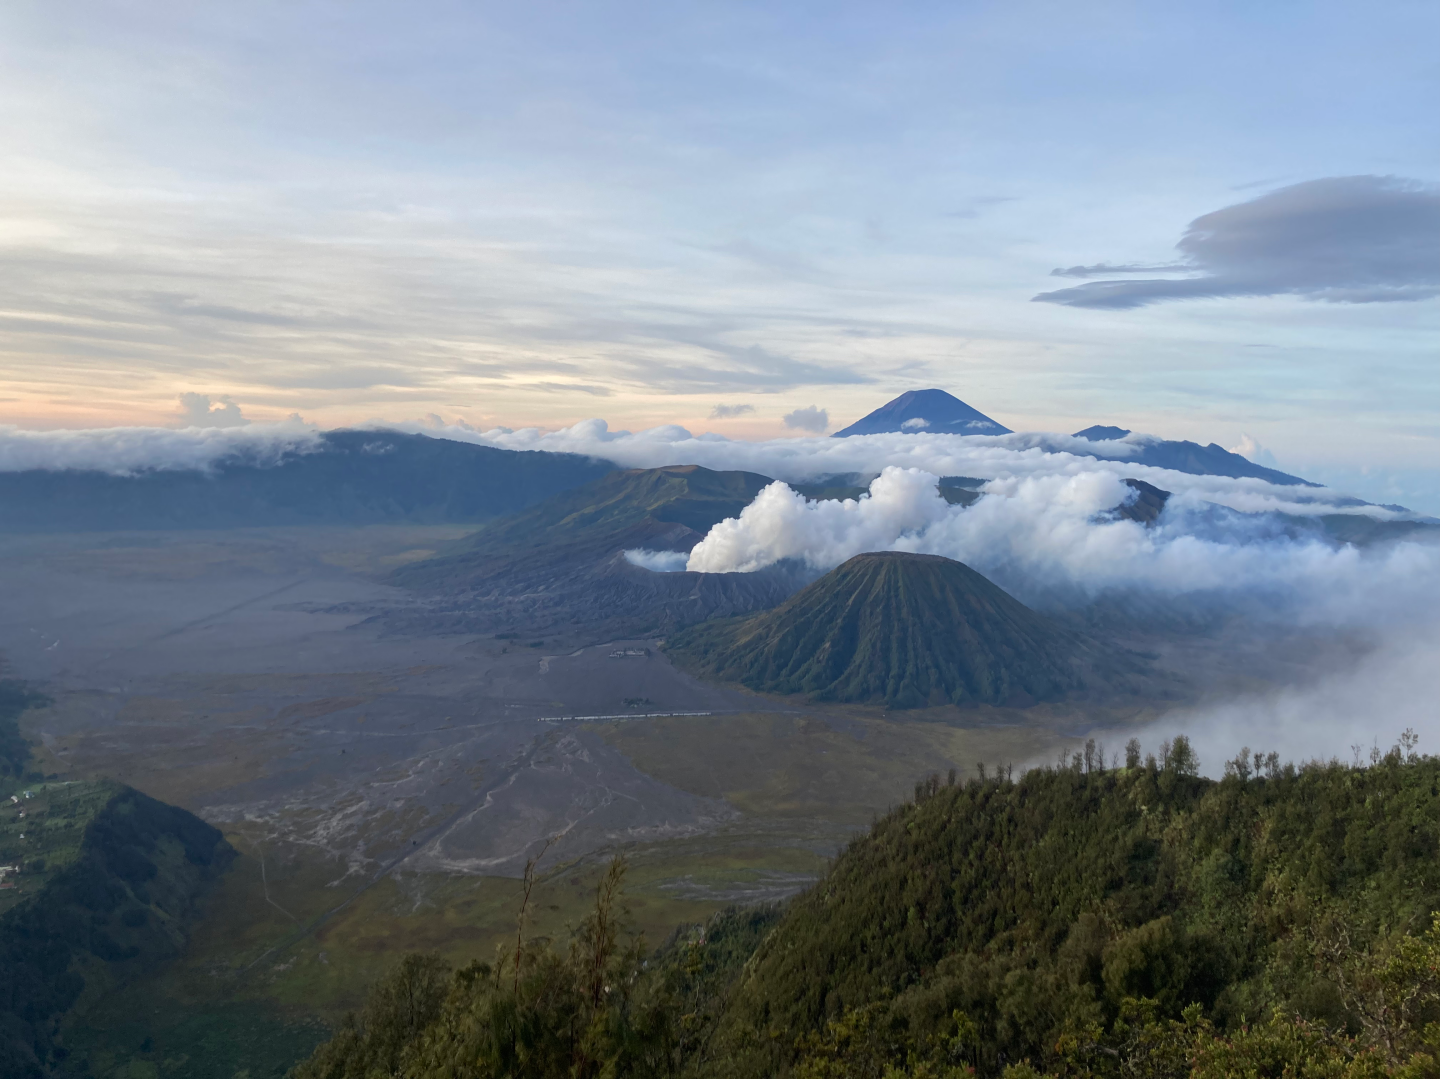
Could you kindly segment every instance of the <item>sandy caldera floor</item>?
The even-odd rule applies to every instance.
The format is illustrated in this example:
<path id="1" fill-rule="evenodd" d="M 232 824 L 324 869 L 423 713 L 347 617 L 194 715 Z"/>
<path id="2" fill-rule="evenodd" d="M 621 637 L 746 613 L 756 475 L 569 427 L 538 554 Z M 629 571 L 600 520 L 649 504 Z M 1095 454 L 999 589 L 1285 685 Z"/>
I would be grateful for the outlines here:
<path id="1" fill-rule="evenodd" d="M 813 708 L 701 683 L 674 669 L 651 640 L 540 639 L 386 634 L 374 612 L 412 604 L 415 597 L 382 583 L 389 569 L 467 531 L 450 526 L 0 537 L 0 651 L 13 675 L 41 685 L 55 703 L 24 718 L 45 772 L 71 778 L 110 775 L 221 826 L 241 853 L 185 961 L 211 978 L 174 991 L 248 993 L 304 1005 L 351 1005 L 366 973 L 417 943 L 477 955 L 513 929 L 513 888 L 527 861 L 549 842 L 541 867 L 557 892 L 538 914 L 556 930 L 582 906 L 594 864 L 616 850 L 629 852 L 634 913 L 652 938 L 730 902 L 779 898 L 811 881 L 834 849 L 928 774 L 1042 756 L 1082 721 L 1068 714 L 888 717 L 874 710 Z"/>

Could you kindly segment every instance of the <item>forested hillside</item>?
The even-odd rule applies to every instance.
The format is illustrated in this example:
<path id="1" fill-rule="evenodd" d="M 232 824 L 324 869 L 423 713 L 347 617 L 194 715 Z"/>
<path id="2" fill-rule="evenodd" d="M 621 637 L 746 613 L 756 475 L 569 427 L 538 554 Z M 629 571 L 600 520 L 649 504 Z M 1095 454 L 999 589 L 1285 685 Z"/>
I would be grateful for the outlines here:
<path id="1" fill-rule="evenodd" d="M 83 1061 L 68 1058 L 62 1026 L 75 1010 L 181 952 L 205 887 L 226 867 L 233 853 L 219 831 L 193 815 L 111 781 L 58 782 L 29 770 L 30 750 L 16 723 L 23 710 L 46 703 L 44 696 L 14 680 L 0 680 L 0 1077 L 18 1079 L 89 1075 Z"/>
<path id="2" fill-rule="evenodd" d="M 621 933 L 618 864 L 567 953 L 537 940 L 452 976 L 420 956 L 376 992 L 370 1010 L 296 1073 L 303 1079 L 395 1074 L 414 1077 L 610 1075 L 861 1077 L 1054 1074 L 1107 1076 L 1258 1075 L 1440 1075 L 1440 932 L 1431 928 L 1440 900 L 1440 761 L 1416 755 L 1408 734 L 1402 745 L 1362 766 L 1281 766 L 1275 757 L 1241 753 L 1218 782 L 1200 778 L 1184 739 L 1147 761 L 1132 742 L 1123 767 L 1093 749 L 1054 769 L 928 783 L 841 854 L 825 879 L 792 902 L 772 930 L 767 912 L 731 912 L 645 960 Z"/>

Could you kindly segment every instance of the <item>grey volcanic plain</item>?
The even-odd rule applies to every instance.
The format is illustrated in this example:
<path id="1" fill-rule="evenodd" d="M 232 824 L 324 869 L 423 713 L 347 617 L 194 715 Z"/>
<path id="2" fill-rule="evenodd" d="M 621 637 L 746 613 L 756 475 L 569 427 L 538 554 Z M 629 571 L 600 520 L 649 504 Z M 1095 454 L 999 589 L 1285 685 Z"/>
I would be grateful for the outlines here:
<path id="1" fill-rule="evenodd" d="M 652 940 L 729 903 L 780 898 L 805 886 L 846 839 L 931 774 L 1050 758 L 1090 730 L 1126 728 L 1153 720 L 1175 702 L 1135 700 L 1079 705 L 903 711 L 772 698 L 698 681 L 672 666 L 654 639 L 600 640 L 580 625 L 527 633 L 503 622 L 485 633 L 480 610 L 464 634 L 424 632 L 425 599 L 384 582 L 396 567 L 420 560 L 472 530 L 466 526 L 399 526 L 0 536 L 0 649 L 13 675 L 43 687 L 54 703 L 24 717 L 43 772 L 65 778 L 112 776 L 216 823 L 240 853 L 182 963 L 139 996 L 193 1005 L 246 998 L 329 1015 L 354 1004 L 368 979 L 404 949 L 435 946 L 457 958 L 486 957 L 514 930 L 518 880 L 537 855 L 546 895 L 536 925 L 558 934 L 581 906 L 597 865 L 617 849 L 631 858 L 631 908 Z M 1147 636 L 1143 643 L 1186 701 L 1296 680 L 1351 653 L 1344 639 L 1236 639 L 1232 631 Z M 113 1004 L 113 1023 L 128 1022 L 134 996 Z"/>

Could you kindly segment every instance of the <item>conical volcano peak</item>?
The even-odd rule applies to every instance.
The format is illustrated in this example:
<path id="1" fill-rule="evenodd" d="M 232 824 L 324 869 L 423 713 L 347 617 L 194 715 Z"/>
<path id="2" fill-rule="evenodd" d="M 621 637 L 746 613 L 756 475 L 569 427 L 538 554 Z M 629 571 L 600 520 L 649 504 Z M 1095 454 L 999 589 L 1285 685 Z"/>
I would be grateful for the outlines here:
<path id="1" fill-rule="evenodd" d="M 818 701 L 867 702 L 897 708 L 951 704 L 1026 704 L 1107 686 L 1118 658 L 1095 642 L 1036 613 L 965 564 L 939 556 L 892 552 L 857 555 L 772 610 L 749 617 L 705 623 L 685 630 L 667 640 L 666 649 L 677 661 L 701 674 L 775 694 L 803 693 Z"/>
<path id="2" fill-rule="evenodd" d="M 886 433 L 934 433 L 976 435 L 991 435 L 1008 434 L 1010 430 L 944 390 L 931 388 L 905 392 L 848 427 L 836 433 L 834 437 Z"/>

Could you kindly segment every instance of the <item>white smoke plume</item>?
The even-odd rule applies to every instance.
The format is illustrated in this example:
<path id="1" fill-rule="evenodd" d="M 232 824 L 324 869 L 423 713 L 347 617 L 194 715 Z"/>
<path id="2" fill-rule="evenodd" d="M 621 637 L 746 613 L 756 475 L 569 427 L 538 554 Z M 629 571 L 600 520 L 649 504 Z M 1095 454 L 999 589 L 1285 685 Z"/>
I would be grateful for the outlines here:
<path id="1" fill-rule="evenodd" d="M 738 517 L 719 522 L 691 552 L 686 569 L 703 572 L 751 572 L 786 558 L 802 559 L 814 569 L 829 569 L 860 552 L 893 549 L 898 541 L 944 519 L 950 508 L 938 494 L 936 477 L 923 471 L 888 466 L 871 485 L 869 494 L 859 499 L 808 501 L 780 481 L 768 485 Z"/>
<path id="2" fill-rule="evenodd" d="M 685 552 L 671 551 L 659 551 L 640 548 L 624 550 L 623 556 L 631 565 L 657 572 L 675 572 L 685 570 L 688 556 Z"/>
<path id="3" fill-rule="evenodd" d="M 984 484 L 982 497 L 968 509 L 948 504 L 939 494 L 934 474 L 888 466 L 872 483 L 867 496 L 847 501 L 807 501 L 783 483 L 770 484 L 738 517 L 721 522 L 691 551 L 687 569 L 711 572 L 753 571 L 785 558 L 799 558 L 824 571 L 861 552 L 897 550 L 943 555 L 964 562 L 1023 595 L 1078 592 L 1081 598 L 1112 589 L 1143 590 L 1167 594 L 1246 590 L 1304 597 L 1308 617 L 1321 621 L 1344 620 L 1353 609 L 1375 603 L 1382 594 L 1403 605 L 1423 582 L 1440 580 L 1440 547 L 1406 542 L 1373 554 L 1276 531 L 1272 518 L 1220 513 L 1193 491 L 1174 496 L 1157 528 L 1114 517 L 1108 512 L 1136 495 L 1113 473 L 1106 471 L 1004 477 Z"/>

